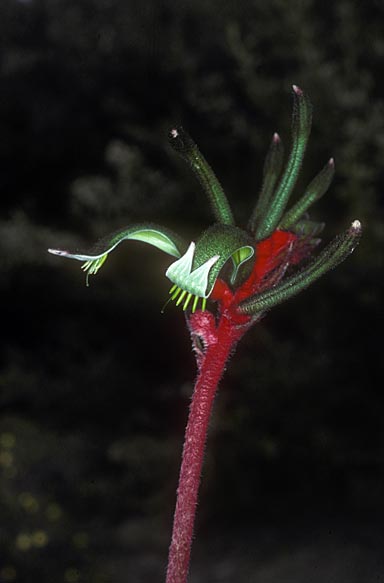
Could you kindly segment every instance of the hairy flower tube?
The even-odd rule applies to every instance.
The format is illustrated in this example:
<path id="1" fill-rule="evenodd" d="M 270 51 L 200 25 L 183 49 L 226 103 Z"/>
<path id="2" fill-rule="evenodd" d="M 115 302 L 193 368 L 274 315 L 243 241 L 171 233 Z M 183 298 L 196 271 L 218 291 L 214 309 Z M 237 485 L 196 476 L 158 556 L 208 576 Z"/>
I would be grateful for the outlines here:
<path id="1" fill-rule="evenodd" d="M 198 372 L 187 424 L 167 572 L 166 583 L 183 583 L 187 581 L 197 498 L 209 419 L 216 390 L 229 356 L 244 333 L 272 307 L 294 296 L 342 261 L 353 251 L 360 238 L 362 224 L 357 220 L 312 258 L 312 253 L 320 243 L 319 235 L 325 224 L 311 221 L 307 215 L 309 207 L 327 191 L 335 171 L 334 159 L 330 159 L 310 183 L 297 201 L 287 208 L 300 171 L 311 128 L 312 108 L 309 99 L 301 89 L 293 85 L 292 136 L 290 150 L 285 162 L 282 142 L 278 134 L 274 133 L 264 165 L 262 187 L 246 228 L 236 226 L 228 200 L 215 174 L 189 135 L 180 127 L 171 129 L 169 136 L 170 144 L 191 167 L 209 198 L 215 222 L 194 241 L 188 243 L 168 229 L 151 223 L 133 225 L 122 229 L 102 239 L 88 251 L 48 250 L 53 254 L 81 261 L 88 277 L 97 273 L 113 250 L 124 240 L 138 240 L 154 246 L 175 258 L 165 273 L 171 284 L 168 298 L 182 308 L 186 315 L 197 360 Z"/>

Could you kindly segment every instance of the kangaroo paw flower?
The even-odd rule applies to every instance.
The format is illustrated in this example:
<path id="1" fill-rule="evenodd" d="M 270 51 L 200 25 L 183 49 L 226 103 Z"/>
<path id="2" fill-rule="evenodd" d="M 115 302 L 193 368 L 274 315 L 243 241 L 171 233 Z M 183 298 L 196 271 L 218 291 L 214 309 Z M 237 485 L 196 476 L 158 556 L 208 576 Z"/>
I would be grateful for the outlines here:
<path id="1" fill-rule="evenodd" d="M 309 98 L 299 87 L 293 84 L 293 105 L 291 146 L 285 165 L 283 144 L 278 133 L 274 134 L 264 165 L 261 192 L 245 229 L 236 226 L 230 204 L 218 179 L 192 139 L 181 127 L 171 129 L 169 139 L 173 148 L 188 164 L 196 175 L 208 197 L 215 223 L 188 245 L 179 236 L 167 229 L 151 223 L 126 227 L 102 239 L 88 251 L 48 250 L 51 254 L 81 261 L 88 278 L 99 271 L 112 251 L 124 240 L 136 240 L 152 245 L 176 259 L 164 273 L 171 283 L 167 304 L 172 301 L 185 312 L 199 371 L 192 399 L 185 440 L 168 566 L 166 583 L 186 583 L 197 500 L 205 443 L 214 396 L 229 357 L 243 334 L 271 308 L 299 293 L 345 259 L 357 246 L 361 233 L 361 222 L 357 220 L 313 257 L 314 251 L 320 242 L 319 236 L 326 225 L 309 220 L 307 210 L 326 193 L 331 183 L 335 169 L 333 157 L 310 183 L 298 201 L 286 211 L 300 171 L 311 130 L 312 108 Z M 304 268 L 298 267 L 303 260 L 307 260 Z"/>

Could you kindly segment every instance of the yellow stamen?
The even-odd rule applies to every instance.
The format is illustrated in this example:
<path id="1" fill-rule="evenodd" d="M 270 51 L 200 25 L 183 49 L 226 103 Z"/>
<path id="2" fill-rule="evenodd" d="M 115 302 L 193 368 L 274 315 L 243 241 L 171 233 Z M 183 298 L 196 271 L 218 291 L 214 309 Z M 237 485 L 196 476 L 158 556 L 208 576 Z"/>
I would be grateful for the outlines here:
<path id="1" fill-rule="evenodd" d="M 178 296 L 181 291 L 181 290 L 178 286 L 176 290 L 173 294 L 171 298 L 173 300 Z"/>
<path id="2" fill-rule="evenodd" d="M 206 302 L 207 302 L 206 298 L 202 298 L 202 311 L 205 311 L 206 307 Z"/>
<path id="3" fill-rule="evenodd" d="M 92 263 L 92 261 L 90 260 L 86 261 L 81 267 L 81 269 L 85 271 L 89 268 Z"/>
<path id="4" fill-rule="evenodd" d="M 191 299 L 193 294 L 189 293 L 183 307 L 184 312 L 186 310 Z"/>
<path id="5" fill-rule="evenodd" d="M 187 291 L 185 290 L 183 290 L 176 303 L 176 306 L 180 305 L 180 304 L 187 293 Z"/>
<path id="6" fill-rule="evenodd" d="M 174 284 L 171 288 L 169 292 L 169 294 L 172 294 L 178 286 L 176 285 L 178 284 Z"/>
<path id="7" fill-rule="evenodd" d="M 192 308 L 192 313 L 194 313 L 197 307 L 198 302 L 199 300 L 199 296 L 195 296 Z"/>

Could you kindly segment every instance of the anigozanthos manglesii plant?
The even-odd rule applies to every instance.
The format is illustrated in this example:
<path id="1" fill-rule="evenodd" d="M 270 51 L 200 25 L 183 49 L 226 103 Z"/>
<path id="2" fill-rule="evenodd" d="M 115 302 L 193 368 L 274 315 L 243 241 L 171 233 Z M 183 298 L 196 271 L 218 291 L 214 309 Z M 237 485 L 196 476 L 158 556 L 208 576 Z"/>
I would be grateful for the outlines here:
<path id="1" fill-rule="evenodd" d="M 187 579 L 196 506 L 208 425 L 215 393 L 229 356 L 245 331 L 272 307 L 297 294 L 346 258 L 359 242 L 362 224 L 356 219 L 347 230 L 332 241 L 316 257 L 306 261 L 304 269 L 296 269 L 302 260 L 308 258 L 321 241 L 318 237 L 325 225 L 308 220 L 307 213 L 309 207 L 327 191 L 334 174 L 334 162 L 332 157 L 308 186 L 301 198 L 287 210 L 287 206 L 301 167 L 311 128 L 312 108 L 308 97 L 294 84 L 293 91 L 292 143 L 285 166 L 282 143 L 278 134 L 274 134 L 264 166 L 262 188 L 246 229 L 236 227 L 230 206 L 220 183 L 194 142 L 182 128 L 172 128 L 169 137 L 171 145 L 191 166 L 209 197 L 215 221 L 196 241 L 187 244 L 173 232 L 152 223 L 135 225 L 120 230 L 102 239 L 89 252 L 72 252 L 50 248 L 50 253 L 82 261 L 87 275 L 96 274 L 112 251 L 124 240 L 138 240 L 153 245 L 177 259 L 166 270 L 166 277 L 171 281 L 170 298 L 185 311 L 197 360 L 198 373 L 191 404 L 184 445 L 168 564 L 166 583 L 185 583 Z"/>

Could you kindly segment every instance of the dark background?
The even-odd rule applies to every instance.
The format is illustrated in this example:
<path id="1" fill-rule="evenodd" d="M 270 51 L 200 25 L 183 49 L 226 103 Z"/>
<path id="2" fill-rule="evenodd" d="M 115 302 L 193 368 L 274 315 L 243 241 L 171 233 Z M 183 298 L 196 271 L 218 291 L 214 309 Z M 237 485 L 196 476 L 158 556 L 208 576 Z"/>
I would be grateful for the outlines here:
<path id="1" fill-rule="evenodd" d="M 136 241 L 120 247 L 86 289 L 79 264 L 48 255 L 45 248 L 82 245 L 131 222 L 154 221 L 179 231 L 189 241 L 212 222 L 207 202 L 194 177 L 167 145 L 166 134 L 173 123 L 182 123 L 197 141 L 223 183 L 240 225 L 245 223 L 258 194 L 264 155 L 274 130 L 289 144 L 292 82 L 306 90 L 314 103 L 314 125 L 298 193 L 333 154 L 338 172 L 328 195 L 315 206 L 313 218 L 326 221 L 325 241 L 359 217 L 366 229 L 360 247 L 344 264 L 300 296 L 275 309 L 243 339 L 221 385 L 210 430 L 192 561 L 191 583 L 303 583 L 384 581 L 383 547 L 384 475 L 382 314 L 384 107 L 381 80 L 384 54 L 383 5 L 381 1 L 265 0 L 253 1 L 1 0 L 0 15 L 0 263 L 1 317 L 0 394 L 0 582 L 81 583 L 163 582 L 183 435 L 196 366 L 181 311 L 172 306 L 160 315 L 170 284 L 163 275 L 170 258 Z"/>

